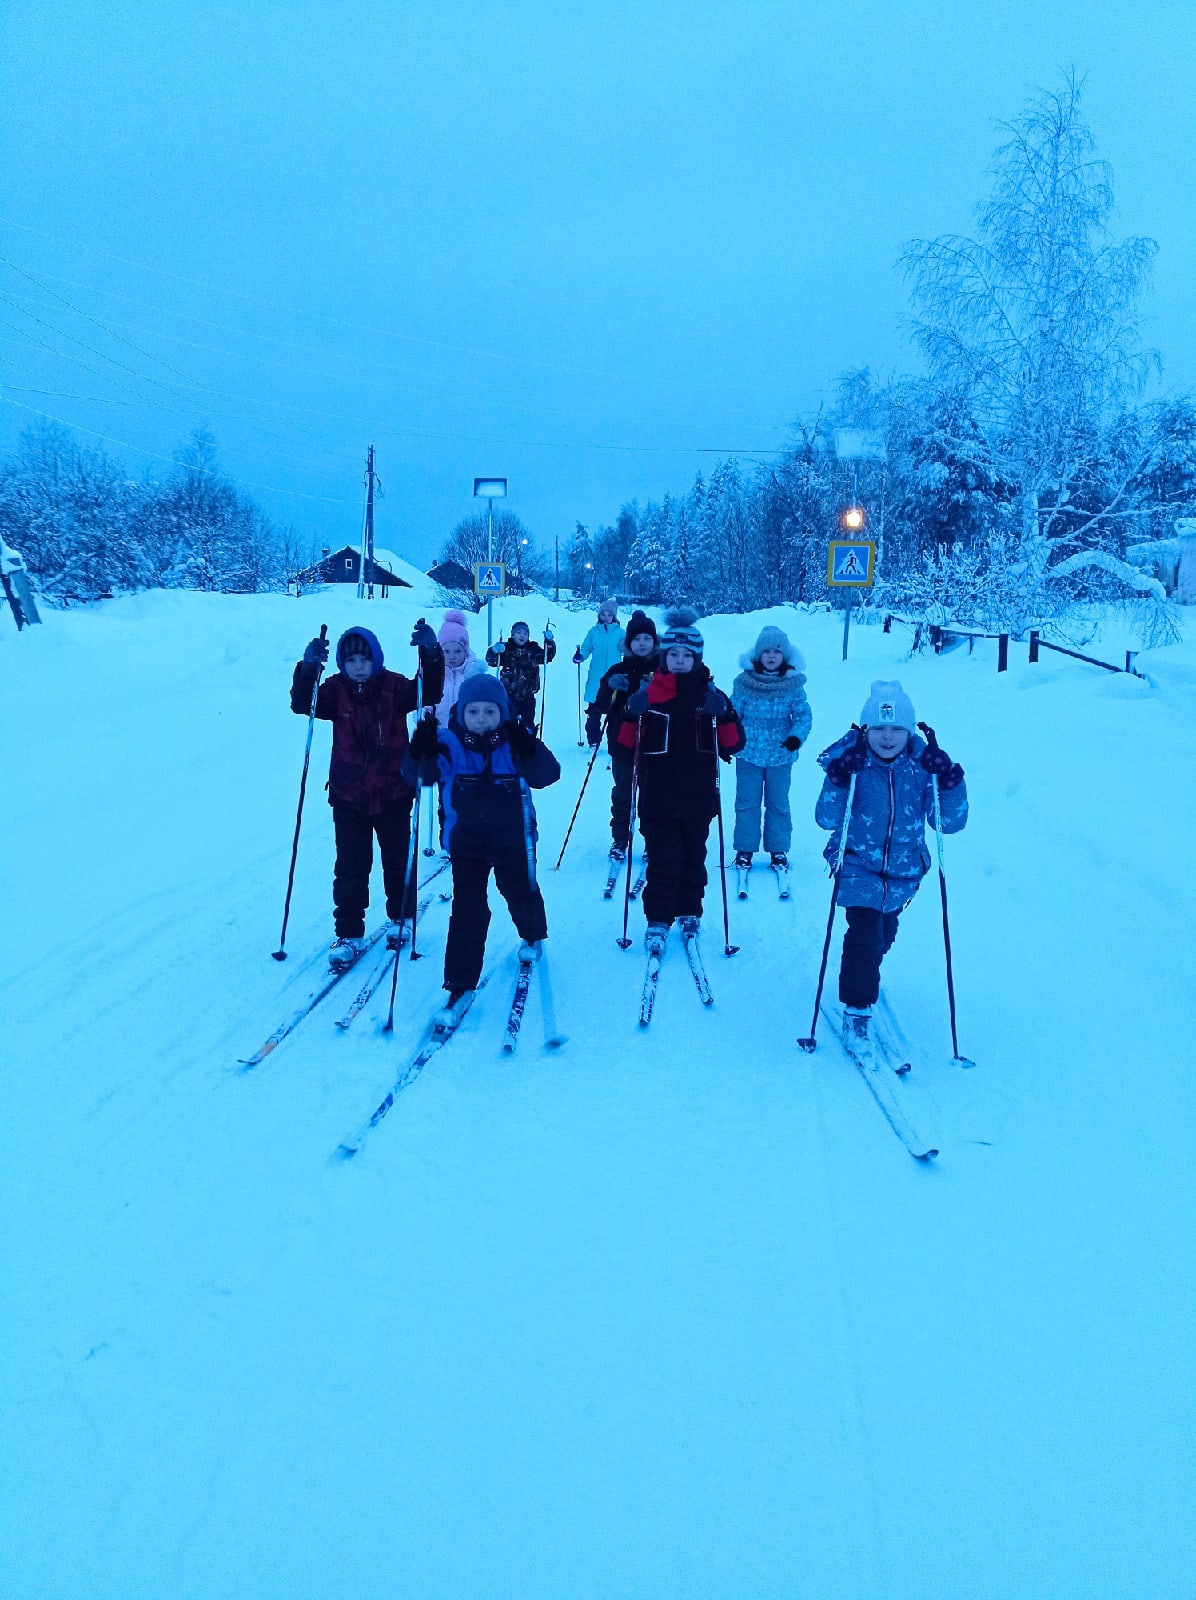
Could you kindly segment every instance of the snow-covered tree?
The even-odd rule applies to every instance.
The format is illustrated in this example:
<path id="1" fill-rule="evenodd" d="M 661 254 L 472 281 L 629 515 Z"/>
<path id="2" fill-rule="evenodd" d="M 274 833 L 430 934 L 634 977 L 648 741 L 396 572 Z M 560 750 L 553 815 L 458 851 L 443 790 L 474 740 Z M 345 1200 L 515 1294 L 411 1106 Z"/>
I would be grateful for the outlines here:
<path id="1" fill-rule="evenodd" d="M 1041 91 L 1004 130 L 1008 137 L 993 155 L 991 196 L 978 208 L 976 237 L 947 236 L 909 243 L 903 257 L 915 306 L 914 331 L 938 388 L 961 396 L 978 425 L 984 449 L 977 452 L 1013 490 L 1018 528 L 1016 559 L 1028 617 L 1056 608 L 1048 590 L 1071 579 L 1086 566 L 1102 565 L 1131 588 L 1148 589 L 1151 581 L 1109 552 L 1083 548 L 1076 518 L 1069 514 L 1108 424 L 1138 392 L 1156 359 L 1141 341 L 1137 307 L 1156 245 L 1146 237 L 1113 242 L 1108 235 L 1114 200 L 1110 168 L 1094 156 L 1095 142 L 1080 110 L 1081 85 L 1070 75 L 1061 89 Z M 950 442 L 965 460 L 975 443 L 963 432 Z"/>

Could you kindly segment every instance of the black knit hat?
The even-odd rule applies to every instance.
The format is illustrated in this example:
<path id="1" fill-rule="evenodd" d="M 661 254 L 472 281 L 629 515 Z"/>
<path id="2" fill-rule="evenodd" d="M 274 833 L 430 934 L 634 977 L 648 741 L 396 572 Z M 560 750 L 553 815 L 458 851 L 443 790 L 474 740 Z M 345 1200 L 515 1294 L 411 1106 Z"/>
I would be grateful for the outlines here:
<path id="1" fill-rule="evenodd" d="M 655 646 L 658 642 L 658 635 L 656 623 L 642 611 L 637 609 L 632 614 L 625 628 L 625 646 L 629 647 L 633 638 L 642 634 L 650 635 Z"/>

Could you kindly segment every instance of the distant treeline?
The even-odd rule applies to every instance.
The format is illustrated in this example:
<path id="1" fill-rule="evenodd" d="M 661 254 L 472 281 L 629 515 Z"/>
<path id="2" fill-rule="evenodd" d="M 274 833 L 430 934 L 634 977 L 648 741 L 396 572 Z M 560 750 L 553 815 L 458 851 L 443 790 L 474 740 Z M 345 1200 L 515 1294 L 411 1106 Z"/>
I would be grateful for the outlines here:
<path id="1" fill-rule="evenodd" d="M 314 559 L 310 546 L 302 553 L 295 530 L 277 525 L 218 468 L 214 439 L 199 429 L 178 454 L 174 468 L 159 480 L 131 480 L 124 466 L 101 450 L 80 446 L 64 428 L 48 424 L 24 432 L 17 450 L 0 465 L 0 533 L 25 559 L 40 592 L 52 601 L 90 600 L 118 592 L 155 587 L 174 587 L 223 592 L 255 592 L 284 587 L 298 568 Z"/>

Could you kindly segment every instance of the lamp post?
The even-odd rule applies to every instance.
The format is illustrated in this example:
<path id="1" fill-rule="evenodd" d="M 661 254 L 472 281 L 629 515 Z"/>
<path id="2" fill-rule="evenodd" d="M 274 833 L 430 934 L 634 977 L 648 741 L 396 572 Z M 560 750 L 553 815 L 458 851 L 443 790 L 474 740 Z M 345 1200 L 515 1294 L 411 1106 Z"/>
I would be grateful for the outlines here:
<path id="1" fill-rule="evenodd" d="M 507 493 L 507 480 L 503 478 L 475 478 L 473 492 L 474 498 L 481 497 L 488 499 L 487 561 L 493 562 L 493 502 L 495 498 L 505 498 Z M 492 642 L 492 596 L 487 601 L 487 643 L 488 649 Z"/>

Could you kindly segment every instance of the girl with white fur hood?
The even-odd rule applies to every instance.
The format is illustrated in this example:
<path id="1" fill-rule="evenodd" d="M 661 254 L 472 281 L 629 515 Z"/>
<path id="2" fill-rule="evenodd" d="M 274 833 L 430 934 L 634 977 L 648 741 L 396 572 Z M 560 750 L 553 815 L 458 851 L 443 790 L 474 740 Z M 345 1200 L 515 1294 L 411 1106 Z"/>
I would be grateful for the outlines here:
<path id="1" fill-rule="evenodd" d="M 752 650 L 740 658 L 743 669 L 733 683 L 731 699 L 745 730 L 746 743 L 737 760 L 734 842 L 736 868 L 748 869 L 761 842 L 761 814 L 763 808 L 763 848 L 770 853 L 772 867 L 786 868 L 792 830 L 789 796 L 793 765 L 813 723 L 805 690 L 804 659 L 780 627 L 763 627 Z"/>

